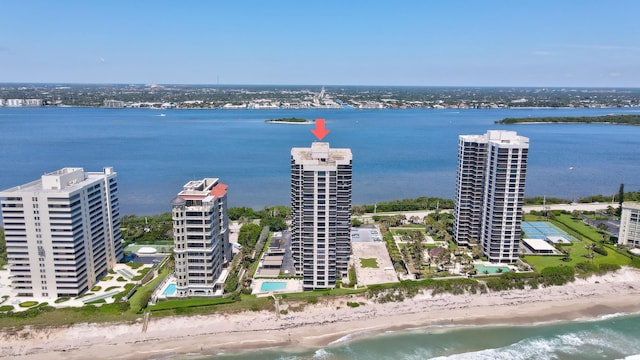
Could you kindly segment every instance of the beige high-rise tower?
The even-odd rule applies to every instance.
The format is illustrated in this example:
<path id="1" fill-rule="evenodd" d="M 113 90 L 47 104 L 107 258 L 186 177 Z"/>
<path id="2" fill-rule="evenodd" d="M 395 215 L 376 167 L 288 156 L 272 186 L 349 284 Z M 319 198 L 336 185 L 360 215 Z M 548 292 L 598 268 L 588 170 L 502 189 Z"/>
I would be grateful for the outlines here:
<path id="1" fill-rule="evenodd" d="M 347 272 L 349 257 L 351 253 L 350 232 L 352 178 L 352 155 L 350 149 L 331 149 L 328 142 L 314 142 L 310 148 L 292 148 L 291 155 L 292 251 L 297 275 L 303 276 L 303 289 L 308 290 L 330 288 L 334 288 L 338 277 L 345 276 Z"/>
<path id="2" fill-rule="evenodd" d="M 183 189 L 172 202 L 172 211 L 174 242 L 174 251 L 176 286 L 176 296 L 180 297 L 195 296 L 211 296 L 222 295 L 224 280 L 221 276 L 223 272 L 223 264 L 231 260 L 231 248 L 229 242 L 227 207 L 227 185 L 222 183 L 216 178 L 206 178 L 201 180 L 190 181 L 184 185 Z"/>

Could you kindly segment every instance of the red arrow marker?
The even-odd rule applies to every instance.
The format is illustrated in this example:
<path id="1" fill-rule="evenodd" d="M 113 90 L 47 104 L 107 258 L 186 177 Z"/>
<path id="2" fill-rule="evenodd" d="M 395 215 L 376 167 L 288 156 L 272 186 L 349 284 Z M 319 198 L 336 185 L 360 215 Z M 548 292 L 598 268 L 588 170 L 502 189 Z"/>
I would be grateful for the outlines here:
<path id="1" fill-rule="evenodd" d="M 315 120 L 316 128 L 310 131 L 321 141 L 330 131 L 330 130 L 325 129 L 325 120 L 323 119 L 317 119 Z"/>

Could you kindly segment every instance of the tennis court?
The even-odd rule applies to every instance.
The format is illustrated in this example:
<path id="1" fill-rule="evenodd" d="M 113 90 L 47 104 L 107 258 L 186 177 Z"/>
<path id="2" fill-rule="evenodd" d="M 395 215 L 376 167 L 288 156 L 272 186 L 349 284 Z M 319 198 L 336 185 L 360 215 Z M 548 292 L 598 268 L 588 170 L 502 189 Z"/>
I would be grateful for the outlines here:
<path id="1" fill-rule="evenodd" d="M 563 237 L 572 242 L 578 242 L 579 240 L 562 230 L 558 228 L 550 222 L 522 222 L 521 226 L 522 230 L 525 234 L 525 238 L 538 239 L 545 239 L 550 236 L 559 236 Z"/>

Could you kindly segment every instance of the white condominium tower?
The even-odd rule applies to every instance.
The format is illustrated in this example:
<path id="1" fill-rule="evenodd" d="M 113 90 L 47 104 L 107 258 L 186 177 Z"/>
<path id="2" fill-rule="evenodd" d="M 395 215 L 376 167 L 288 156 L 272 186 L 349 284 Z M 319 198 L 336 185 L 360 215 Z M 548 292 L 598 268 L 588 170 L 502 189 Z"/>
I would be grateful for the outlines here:
<path id="1" fill-rule="evenodd" d="M 454 240 L 461 245 L 468 245 L 477 241 L 482 247 L 482 252 L 490 261 L 503 262 L 517 261 L 521 234 L 522 211 L 529 144 L 529 139 L 518 135 L 512 131 L 500 131 L 492 130 L 483 135 L 463 135 L 459 137 L 458 165 L 454 214 Z"/>
<path id="2" fill-rule="evenodd" d="M 458 161 L 454 215 L 453 238 L 458 245 L 465 245 L 476 244 L 480 242 L 481 222 L 481 217 L 483 209 L 483 201 L 487 147 L 487 135 L 463 135 L 459 136 L 458 157 Z"/>
<path id="3" fill-rule="evenodd" d="M 176 286 L 176 295 L 180 297 L 193 296 L 210 296 L 222 294 L 224 279 L 221 279 L 224 262 L 231 260 L 231 248 L 229 242 L 229 237 L 227 207 L 227 185 L 220 183 L 217 178 L 206 178 L 201 180 L 191 181 L 185 184 L 182 190 L 172 202 L 172 211 L 174 242 L 174 251 Z"/>
<path id="4" fill-rule="evenodd" d="M 19 296 L 53 298 L 78 296 L 90 288 L 122 258 L 122 253 L 116 175 L 112 168 L 108 167 L 101 172 L 86 172 L 81 168 L 66 168 L 44 175 L 38 180 L 0 192 L 0 197 L 9 265 L 13 290 Z"/>
<path id="5" fill-rule="evenodd" d="M 352 185 L 352 155 L 350 149 L 330 149 L 328 142 L 313 142 L 311 148 L 292 148 L 291 153 L 292 252 L 297 274 L 303 277 L 303 289 L 308 290 L 330 288 L 335 288 L 336 278 L 346 275 L 351 251 L 350 238 L 351 195 Z"/>
<path id="6" fill-rule="evenodd" d="M 618 244 L 632 246 L 640 249 L 640 203 L 628 202 L 624 202 L 622 205 L 622 210 L 620 220 L 620 224 Z"/>

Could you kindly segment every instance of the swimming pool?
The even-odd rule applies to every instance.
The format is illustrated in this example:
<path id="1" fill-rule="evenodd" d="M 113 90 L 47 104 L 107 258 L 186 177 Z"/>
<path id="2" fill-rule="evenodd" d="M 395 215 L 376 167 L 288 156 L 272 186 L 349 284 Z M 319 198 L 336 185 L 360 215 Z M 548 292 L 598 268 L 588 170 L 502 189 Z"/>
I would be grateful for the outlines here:
<path id="1" fill-rule="evenodd" d="M 272 282 L 266 281 L 264 282 L 263 282 L 260 288 L 260 291 L 273 291 L 282 290 L 286 289 L 288 283 L 284 282 Z"/>
<path id="2" fill-rule="evenodd" d="M 172 296 L 175 294 L 176 290 L 176 284 L 175 284 L 171 283 L 173 284 L 169 284 L 164 290 L 162 294 L 164 296 Z"/>
<path id="3" fill-rule="evenodd" d="M 474 265 L 478 275 L 490 274 L 494 274 L 508 272 L 510 271 L 509 267 L 503 266 L 487 266 L 480 264 L 478 264 Z M 502 269 L 499 272 L 498 269 Z"/>

